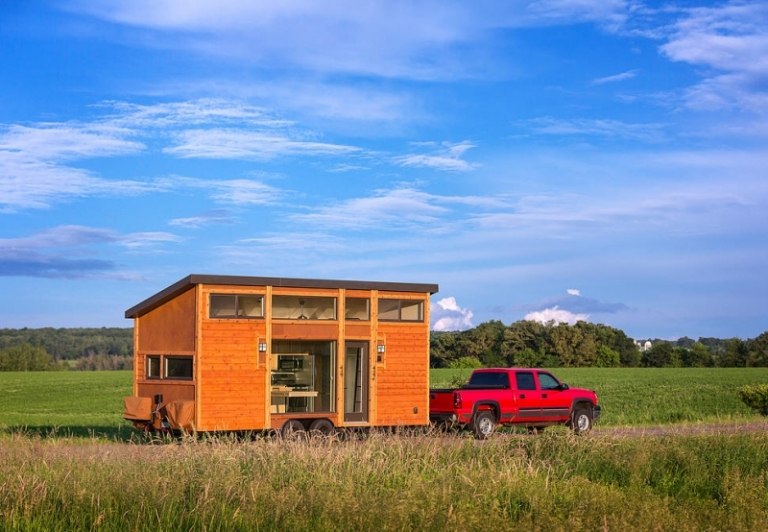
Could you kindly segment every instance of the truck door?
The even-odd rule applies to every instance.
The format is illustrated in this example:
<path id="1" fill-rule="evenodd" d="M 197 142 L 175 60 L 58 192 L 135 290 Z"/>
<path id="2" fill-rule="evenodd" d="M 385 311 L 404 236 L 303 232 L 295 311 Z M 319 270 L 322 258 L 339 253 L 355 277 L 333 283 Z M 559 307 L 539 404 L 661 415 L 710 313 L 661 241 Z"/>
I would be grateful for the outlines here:
<path id="1" fill-rule="evenodd" d="M 560 382 L 553 376 L 546 372 L 538 372 L 538 376 L 541 404 L 541 414 L 543 419 L 550 421 L 554 421 L 567 420 L 570 409 L 571 396 L 563 390 Z"/>
<path id="2" fill-rule="evenodd" d="M 535 377 L 533 371 L 516 371 L 515 378 L 516 388 L 513 393 L 515 394 L 518 408 L 518 415 L 517 419 L 520 421 L 540 421 L 541 417 L 540 393 L 537 389 Z"/>

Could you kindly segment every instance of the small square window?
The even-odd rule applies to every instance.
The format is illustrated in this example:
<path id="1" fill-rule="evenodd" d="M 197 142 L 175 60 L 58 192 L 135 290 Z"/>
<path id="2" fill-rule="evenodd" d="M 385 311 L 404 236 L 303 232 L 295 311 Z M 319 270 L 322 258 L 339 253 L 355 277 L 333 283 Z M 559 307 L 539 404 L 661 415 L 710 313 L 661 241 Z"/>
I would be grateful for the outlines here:
<path id="1" fill-rule="evenodd" d="M 192 357 L 166 356 L 165 358 L 165 371 L 164 378 L 169 379 L 180 379 L 191 380 L 193 377 L 193 362 Z"/>

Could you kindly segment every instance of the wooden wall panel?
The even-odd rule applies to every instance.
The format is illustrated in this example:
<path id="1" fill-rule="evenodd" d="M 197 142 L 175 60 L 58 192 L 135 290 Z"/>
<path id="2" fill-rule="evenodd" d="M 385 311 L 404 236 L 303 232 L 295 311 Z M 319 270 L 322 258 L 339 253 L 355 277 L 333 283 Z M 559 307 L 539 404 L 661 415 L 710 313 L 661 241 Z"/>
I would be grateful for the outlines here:
<path id="1" fill-rule="evenodd" d="M 424 425 L 428 423 L 429 353 L 428 324 L 381 323 L 378 328 L 379 336 L 386 336 L 386 351 L 384 365 L 377 367 L 376 397 L 377 403 L 375 425 Z"/>
<path id="2" fill-rule="evenodd" d="M 202 318 L 199 348 L 199 426 L 199 430 L 241 430 L 260 429 L 265 427 L 267 372 L 266 363 L 259 364 L 258 340 L 266 337 L 266 320 L 210 320 Z"/>
<path id="3" fill-rule="evenodd" d="M 281 322 L 275 319 L 272 323 L 272 339 L 279 339 L 306 340 L 334 340 L 338 338 L 339 325 L 337 321 L 333 321 L 328 323 L 308 322 Z"/>
<path id="4" fill-rule="evenodd" d="M 137 319 L 139 326 L 137 352 L 144 353 L 159 353 L 185 351 L 189 352 L 195 350 L 195 323 L 196 311 L 195 290 L 191 289 Z"/>

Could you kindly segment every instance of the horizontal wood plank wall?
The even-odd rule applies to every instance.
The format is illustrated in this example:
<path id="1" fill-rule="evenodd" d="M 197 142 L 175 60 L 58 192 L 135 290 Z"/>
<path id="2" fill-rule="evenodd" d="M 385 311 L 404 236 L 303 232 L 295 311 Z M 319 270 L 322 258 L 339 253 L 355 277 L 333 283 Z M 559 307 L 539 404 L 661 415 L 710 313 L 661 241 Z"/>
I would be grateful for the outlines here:
<path id="1" fill-rule="evenodd" d="M 191 289 L 137 319 L 140 325 L 136 352 L 143 353 L 190 352 L 195 351 L 195 319 L 196 315 L 195 290 Z"/>
<path id="2" fill-rule="evenodd" d="M 376 367 L 377 377 L 376 388 L 377 392 L 376 425 L 384 426 L 399 425 L 424 425 L 428 423 L 429 349 L 428 323 L 393 323 L 386 322 L 378 324 L 378 335 L 386 338 L 385 364 Z"/>
<path id="3" fill-rule="evenodd" d="M 206 431 L 221 430 L 243 430 L 260 429 L 265 427 L 266 396 L 264 392 L 267 385 L 267 363 L 259 364 L 258 341 L 266 338 L 267 325 L 265 319 L 208 319 L 208 302 L 210 293 L 265 294 L 264 290 L 228 286 L 224 287 L 204 286 L 201 291 L 200 320 L 200 336 L 198 346 L 199 381 L 198 398 L 198 430 Z"/>

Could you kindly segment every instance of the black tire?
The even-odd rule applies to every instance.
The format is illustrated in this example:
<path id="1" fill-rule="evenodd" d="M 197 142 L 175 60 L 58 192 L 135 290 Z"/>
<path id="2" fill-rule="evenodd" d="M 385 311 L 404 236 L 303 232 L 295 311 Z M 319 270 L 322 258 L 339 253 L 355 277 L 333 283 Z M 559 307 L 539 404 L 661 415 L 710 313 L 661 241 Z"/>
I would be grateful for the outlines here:
<path id="1" fill-rule="evenodd" d="M 486 410 L 475 413 L 473 424 L 473 430 L 476 438 L 483 440 L 492 435 L 496 428 L 496 418 L 493 412 Z"/>
<path id="2" fill-rule="evenodd" d="M 591 408 L 581 407 L 574 408 L 569 426 L 577 434 L 583 434 L 588 432 L 591 430 L 593 422 L 592 412 Z"/>
<path id="3" fill-rule="evenodd" d="M 301 421 L 293 419 L 288 419 L 282 426 L 280 430 L 280 434 L 283 438 L 290 439 L 296 439 L 304 437 L 306 435 L 305 428 Z"/>
<path id="4" fill-rule="evenodd" d="M 316 419 L 310 424 L 309 429 L 310 435 L 327 436 L 335 435 L 336 429 L 332 422 L 326 419 Z"/>

